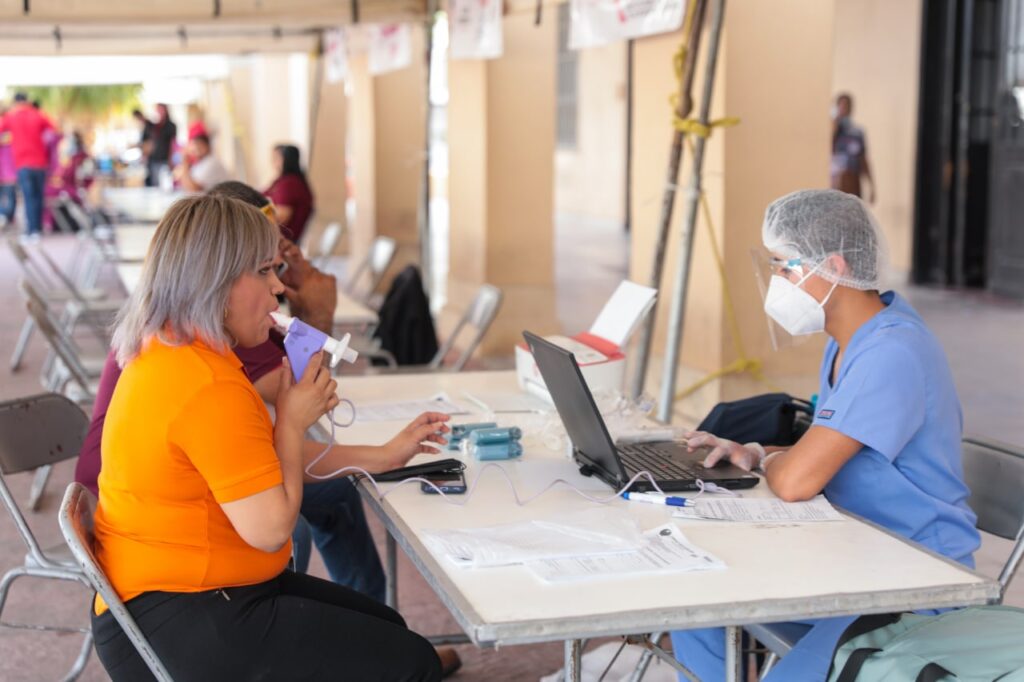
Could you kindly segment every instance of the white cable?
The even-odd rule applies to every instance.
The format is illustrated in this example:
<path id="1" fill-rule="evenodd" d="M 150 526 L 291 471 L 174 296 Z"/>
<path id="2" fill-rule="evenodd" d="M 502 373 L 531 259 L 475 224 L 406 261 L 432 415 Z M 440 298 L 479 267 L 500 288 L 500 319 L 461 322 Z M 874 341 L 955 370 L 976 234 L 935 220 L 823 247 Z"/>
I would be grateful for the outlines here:
<path id="1" fill-rule="evenodd" d="M 335 442 L 335 427 L 347 428 L 354 423 L 356 416 L 355 406 L 350 400 L 343 398 L 339 400 L 348 404 L 352 412 L 352 417 L 346 424 L 339 424 L 334 419 L 333 408 L 326 414 L 331 425 L 330 443 L 305 468 L 305 473 L 312 478 L 319 480 L 326 480 L 334 478 L 346 472 L 358 473 L 369 481 L 381 499 L 390 494 L 406 483 L 416 481 L 424 483 L 434 490 L 446 503 L 461 507 L 468 504 L 476 490 L 479 479 L 486 470 L 494 467 L 501 473 L 512 492 L 514 500 L 518 506 L 524 506 L 538 498 L 559 484 L 567 486 L 574 492 L 593 503 L 607 504 L 619 498 L 640 478 L 646 478 L 658 493 L 666 494 L 657 483 L 650 472 L 641 471 L 636 474 L 619 490 L 613 494 L 603 497 L 595 497 L 577 488 L 571 483 L 561 478 L 553 480 L 550 484 L 537 493 L 525 499 L 521 499 L 510 477 L 503 467 L 493 462 L 486 464 L 478 470 L 472 482 L 467 488 L 465 495 L 459 494 L 461 501 L 449 500 L 447 494 L 431 481 L 421 477 L 411 477 L 397 482 L 393 488 L 383 491 L 370 473 L 359 466 L 345 466 L 324 475 L 315 474 L 311 471 L 326 455 Z M 736 496 L 740 494 L 697 478 L 698 497 L 705 493 L 722 493 Z"/>

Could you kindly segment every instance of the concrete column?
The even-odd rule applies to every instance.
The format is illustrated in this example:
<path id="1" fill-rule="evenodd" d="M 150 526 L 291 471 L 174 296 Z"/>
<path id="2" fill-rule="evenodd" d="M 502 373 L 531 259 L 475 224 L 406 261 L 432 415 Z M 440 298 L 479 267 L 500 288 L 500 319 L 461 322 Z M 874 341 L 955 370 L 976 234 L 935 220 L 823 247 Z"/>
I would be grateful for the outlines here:
<path id="1" fill-rule="evenodd" d="M 329 83 L 325 74 L 320 74 L 322 79 L 320 88 L 319 107 L 312 124 L 314 147 L 307 158 L 308 178 L 315 194 L 316 210 L 315 223 L 308 228 L 311 233 L 310 238 L 316 239 L 324 226 L 330 223 L 339 223 L 344 227 L 346 222 L 345 205 L 347 197 L 346 186 L 346 142 L 348 109 L 343 82 Z M 311 63 L 312 78 L 316 79 L 317 73 L 315 58 Z M 315 84 L 310 92 L 315 92 Z"/>
<path id="2" fill-rule="evenodd" d="M 757 0 L 729 0 L 712 118 L 728 115 L 742 118 L 739 127 L 715 131 L 709 144 L 704 183 L 747 356 L 761 359 L 771 383 L 757 383 L 747 375 L 731 376 L 711 383 L 677 405 L 676 411 L 690 418 L 700 417 L 716 402 L 779 388 L 805 394 L 814 392 L 823 336 L 781 352 L 772 351 L 749 250 L 759 245 L 763 211 L 773 199 L 800 188 L 827 187 L 830 143 L 829 101 L 831 95 L 834 0 L 811 3 L 795 0 L 764 3 Z M 634 65 L 635 95 L 632 277 L 646 284 L 649 274 L 670 137 L 668 95 L 677 89 L 670 58 L 682 38 L 680 34 L 637 40 Z M 698 379 L 731 363 L 737 357 L 724 304 L 722 281 L 713 260 L 708 229 L 702 218 L 697 228 L 678 387 L 683 390 Z M 665 326 L 685 198 L 681 191 L 677 199 L 669 258 L 666 268 L 652 368 L 647 385 L 649 393 L 657 388 L 665 335 Z M 685 185 L 689 176 L 689 152 L 678 182 Z M 698 97 L 702 80 L 698 77 L 694 92 Z"/>
<path id="3" fill-rule="evenodd" d="M 418 217 L 426 121 L 426 68 L 424 58 L 424 32 L 418 23 L 412 27 L 412 63 L 408 68 L 377 76 L 369 75 L 367 54 L 354 55 L 349 64 L 353 81 L 352 108 L 353 138 L 352 142 L 355 167 L 356 226 L 353 230 L 353 254 L 358 257 L 365 253 L 370 241 L 377 235 L 393 237 L 398 244 L 394 265 L 386 281 L 404 265 L 419 261 Z"/>
<path id="4" fill-rule="evenodd" d="M 525 328 L 545 334 L 560 331 L 555 312 L 554 279 L 554 178 L 556 34 L 557 24 L 550 16 L 539 26 L 534 26 L 532 12 L 517 12 L 504 17 L 504 57 L 495 60 L 453 61 L 449 64 L 450 226 L 449 304 L 440 327 L 443 336 L 455 315 L 464 310 L 479 285 L 485 282 L 500 287 L 505 295 L 503 307 L 484 343 L 483 353 L 507 356 Z"/>

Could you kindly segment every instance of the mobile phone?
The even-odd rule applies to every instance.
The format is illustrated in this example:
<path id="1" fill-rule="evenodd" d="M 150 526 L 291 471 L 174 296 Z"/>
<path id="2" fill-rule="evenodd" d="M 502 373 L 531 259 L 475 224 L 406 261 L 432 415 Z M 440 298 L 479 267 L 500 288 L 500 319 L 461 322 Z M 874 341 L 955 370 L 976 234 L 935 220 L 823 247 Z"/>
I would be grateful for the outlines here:
<path id="1" fill-rule="evenodd" d="M 445 494 L 464 494 L 466 491 L 466 482 L 462 471 L 451 471 L 449 472 L 442 472 L 425 475 L 422 477 L 435 485 Z M 421 482 L 421 491 L 428 494 L 437 494 L 438 491 L 426 483 Z"/>

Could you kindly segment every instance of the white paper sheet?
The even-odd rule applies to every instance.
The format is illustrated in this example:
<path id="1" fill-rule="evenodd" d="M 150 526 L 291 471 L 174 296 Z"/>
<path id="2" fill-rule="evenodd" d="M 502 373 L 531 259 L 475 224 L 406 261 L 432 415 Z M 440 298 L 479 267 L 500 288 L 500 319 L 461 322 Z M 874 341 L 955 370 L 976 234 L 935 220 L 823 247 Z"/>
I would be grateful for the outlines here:
<path id="1" fill-rule="evenodd" d="M 362 422 L 411 420 L 423 413 L 429 411 L 451 414 L 465 414 L 469 413 L 464 407 L 451 401 L 447 394 L 441 393 L 429 399 L 396 402 L 356 404 L 356 420 Z"/>
<path id="2" fill-rule="evenodd" d="M 551 410 L 551 406 L 533 395 L 525 392 L 498 392 L 464 391 L 462 395 L 468 401 L 486 412 L 497 413 L 535 413 Z"/>
<path id="3" fill-rule="evenodd" d="M 780 523 L 838 521 L 844 518 L 821 494 L 811 500 L 803 502 L 787 503 L 775 498 L 768 499 L 750 498 L 706 499 L 702 498 L 695 500 L 694 506 L 674 509 L 673 517 L 682 518 L 761 523 Z"/>
<path id="4" fill-rule="evenodd" d="M 611 342 L 620 347 L 624 345 L 646 313 L 654 303 L 658 291 L 654 289 L 625 280 L 619 286 L 605 305 L 590 329 L 590 333 Z"/>
<path id="5" fill-rule="evenodd" d="M 674 573 L 726 569 L 725 564 L 721 560 L 693 545 L 672 522 L 644 532 L 645 543 L 638 551 L 622 554 L 599 556 L 569 557 L 530 562 L 525 565 L 532 573 L 545 582 L 561 583 L 649 574 Z"/>
<path id="6" fill-rule="evenodd" d="M 572 556 L 590 556 L 622 552 L 635 553 L 645 542 L 636 521 L 631 516 L 610 508 L 602 508 L 564 514 L 555 518 L 477 528 L 436 530 L 423 530 L 422 535 L 427 546 L 436 554 L 459 566 L 477 568 L 518 564 L 542 559 Z"/>

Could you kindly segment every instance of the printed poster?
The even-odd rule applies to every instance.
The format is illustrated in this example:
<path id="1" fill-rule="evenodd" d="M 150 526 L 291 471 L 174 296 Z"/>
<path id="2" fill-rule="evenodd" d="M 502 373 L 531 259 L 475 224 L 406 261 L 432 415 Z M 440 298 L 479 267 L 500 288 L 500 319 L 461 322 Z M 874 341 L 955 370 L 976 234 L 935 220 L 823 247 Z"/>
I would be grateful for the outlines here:
<path id="1" fill-rule="evenodd" d="M 409 24 L 387 24 L 375 26 L 372 34 L 369 57 L 369 70 L 372 75 L 378 75 L 410 67 L 412 57 L 411 28 Z"/>
<path id="2" fill-rule="evenodd" d="M 323 43 L 326 80 L 330 83 L 336 83 L 346 79 L 348 71 L 347 53 L 343 28 L 325 30 L 323 38 Z"/>
<path id="3" fill-rule="evenodd" d="M 503 51 L 502 15 L 503 9 L 503 0 L 451 0 L 449 17 L 450 25 L 450 59 L 491 59 L 500 57 Z"/>
<path id="4" fill-rule="evenodd" d="M 619 41 L 678 30 L 682 25 L 685 13 L 686 0 L 570 0 L 571 17 L 569 43 L 571 50 L 599 46 Z"/>

